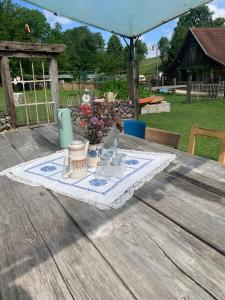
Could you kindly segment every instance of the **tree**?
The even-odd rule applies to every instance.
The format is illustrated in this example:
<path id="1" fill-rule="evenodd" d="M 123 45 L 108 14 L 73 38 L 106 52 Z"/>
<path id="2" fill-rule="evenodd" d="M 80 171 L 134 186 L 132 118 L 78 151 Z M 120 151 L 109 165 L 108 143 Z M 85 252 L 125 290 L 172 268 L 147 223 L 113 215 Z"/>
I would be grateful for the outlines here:
<path id="1" fill-rule="evenodd" d="M 124 70 L 124 56 L 123 47 L 120 41 L 119 37 L 113 34 L 110 38 L 107 44 L 106 54 L 107 54 L 105 61 L 106 62 L 105 69 L 107 73 L 109 73 L 114 74 L 119 73 Z"/>
<path id="2" fill-rule="evenodd" d="M 63 37 L 63 43 L 65 43 L 67 47 L 65 54 L 66 59 L 65 60 L 65 67 L 67 70 L 80 71 L 95 71 L 98 67 L 99 54 L 104 48 L 104 41 L 100 33 L 97 34 L 92 32 L 85 26 L 75 28 L 71 29 L 64 32 Z"/>
<path id="3" fill-rule="evenodd" d="M 4 0 L 0 2 L 0 40 L 9 40 L 24 41 L 28 40 L 34 42 L 46 42 L 50 31 L 50 26 L 47 21 L 43 13 L 33 9 L 32 10 L 24 8 L 12 3 L 11 0 Z M 31 30 L 30 34 L 24 34 L 24 28 L 25 24 L 28 24 Z"/>
<path id="4" fill-rule="evenodd" d="M 140 61 L 144 59 L 148 53 L 148 49 L 146 43 L 145 43 L 140 40 L 139 39 L 136 43 L 136 58 L 139 65 Z"/>
<path id="5" fill-rule="evenodd" d="M 160 52 L 160 56 L 162 63 L 163 64 L 167 62 L 169 53 L 170 46 L 170 42 L 168 38 L 166 37 L 161 37 L 161 38 L 158 43 L 158 48 Z"/>
<path id="6" fill-rule="evenodd" d="M 123 52 L 123 47 L 118 36 L 113 34 L 110 38 L 107 44 L 107 54 L 117 56 L 121 55 Z"/>
<path id="7" fill-rule="evenodd" d="M 224 18 L 217 18 L 213 20 L 213 13 L 208 6 L 205 5 L 194 9 L 190 11 L 184 15 L 179 18 L 177 25 L 174 30 L 170 45 L 168 52 L 168 62 L 172 62 L 176 56 L 184 41 L 186 35 L 190 27 L 219 27 L 224 26 L 225 20 Z M 163 47 L 167 49 L 168 45 L 165 47 L 165 43 Z M 164 65 L 165 63 L 167 61 L 164 61 Z"/>
<path id="8" fill-rule="evenodd" d="M 138 64 L 145 58 L 148 52 L 148 49 L 146 43 L 145 43 L 140 40 L 139 39 L 136 43 L 135 48 L 136 46 L 136 59 Z M 128 46 L 127 45 L 124 49 L 124 55 L 125 65 L 127 65 L 129 60 L 130 52 L 130 50 Z"/>
<path id="9" fill-rule="evenodd" d="M 56 23 L 55 24 L 54 28 L 51 28 L 48 38 L 47 42 L 50 43 L 55 44 L 53 43 L 58 44 L 63 43 L 63 38 L 62 27 L 58 22 Z"/>

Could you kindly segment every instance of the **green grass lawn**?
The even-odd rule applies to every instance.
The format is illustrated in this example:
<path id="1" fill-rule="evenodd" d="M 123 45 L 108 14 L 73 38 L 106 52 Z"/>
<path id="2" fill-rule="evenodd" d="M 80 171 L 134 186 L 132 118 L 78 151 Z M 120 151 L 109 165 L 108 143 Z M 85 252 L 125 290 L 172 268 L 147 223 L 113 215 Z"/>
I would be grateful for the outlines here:
<path id="1" fill-rule="evenodd" d="M 154 58 L 148 58 L 141 61 L 139 67 L 139 74 L 144 74 L 142 75 L 149 74 L 147 75 L 152 74 L 156 74 L 157 62 L 157 61 L 156 57 L 152 57 Z M 160 58 L 159 57 L 158 59 L 159 67 L 161 63 Z"/>
<path id="2" fill-rule="evenodd" d="M 225 130 L 225 100 L 210 101 L 196 103 L 192 104 L 188 104 L 184 103 L 185 99 L 185 96 L 178 96 L 168 95 L 170 96 L 165 96 L 167 101 L 171 103 L 171 113 L 149 114 L 141 116 L 141 119 L 145 121 L 149 127 L 157 128 L 170 131 L 174 131 L 180 133 L 181 137 L 180 150 L 187 151 L 191 127 L 193 126 L 221 130 Z M 220 143 L 217 139 L 204 137 L 197 137 L 196 150 L 195 154 L 201 156 L 216 160 L 218 160 L 218 156 Z"/>
<path id="3" fill-rule="evenodd" d="M 49 121 L 53 121 L 53 114 L 52 105 L 48 104 L 46 109 L 46 103 L 45 92 L 42 88 L 42 90 L 36 90 L 36 98 L 38 103 L 43 102 L 43 105 L 37 105 L 38 119 L 39 123 L 48 121 L 48 115 L 49 113 Z M 65 107 L 67 104 L 78 104 L 78 92 L 73 90 L 63 90 L 59 89 L 59 106 Z M 26 111 L 25 107 L 16 106 L 17 124 L 20 125 L 25 125 L 27 122 Z M 37 120 L 36 113 L 36 105 L 31 105 L 33 106 L 28 106 L 27 111 L 29 122 L 31 124 L 35 124 Z M 35 103 L 35 95 L 33 90 L 31 91 L 26 91 L 26 103 Z M 2 88 L 0 88 L 0 111 L 6 111 L 6 107 L 4 97 L 4 93 Z M 46 92 L 48 101 L 49 103 L 51 100 L 51 93 L 49 88 Z M 47 110 L 49 111 L 47 115 Z"/>

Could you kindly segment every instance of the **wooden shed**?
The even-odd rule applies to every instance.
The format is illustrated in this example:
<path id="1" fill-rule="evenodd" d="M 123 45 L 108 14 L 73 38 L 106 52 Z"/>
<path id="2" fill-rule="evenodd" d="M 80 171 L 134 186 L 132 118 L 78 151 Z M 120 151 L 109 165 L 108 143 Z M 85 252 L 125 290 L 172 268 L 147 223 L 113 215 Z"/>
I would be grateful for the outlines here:
<path id="1" fill-rule="evenodd" d="M 178 81 L 186 81 L 190 72 L 192 73 L 192 80 L 196 81 L 217 82 L 221 80 L 225 82 L 225 28 L 190 28 L 185 40 L 178 54 L 178 55 L 169 69 L 168 72 L 169 77 L 176 77 Z"/>

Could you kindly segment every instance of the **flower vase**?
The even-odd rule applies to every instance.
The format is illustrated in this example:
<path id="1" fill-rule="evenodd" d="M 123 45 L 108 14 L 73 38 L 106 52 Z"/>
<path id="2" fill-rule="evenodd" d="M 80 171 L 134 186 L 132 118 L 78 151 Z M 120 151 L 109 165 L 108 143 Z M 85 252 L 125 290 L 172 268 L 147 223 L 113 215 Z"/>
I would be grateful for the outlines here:
<path id="1" fill-rule="evenodd" d="M 100 160 L 100 156 L 101 158 L 103 144 L 97 144 L 91 145 L 89 144 L 88 148 L 87 163 L 88 167 L 97 167 L 97 164 Z"/>

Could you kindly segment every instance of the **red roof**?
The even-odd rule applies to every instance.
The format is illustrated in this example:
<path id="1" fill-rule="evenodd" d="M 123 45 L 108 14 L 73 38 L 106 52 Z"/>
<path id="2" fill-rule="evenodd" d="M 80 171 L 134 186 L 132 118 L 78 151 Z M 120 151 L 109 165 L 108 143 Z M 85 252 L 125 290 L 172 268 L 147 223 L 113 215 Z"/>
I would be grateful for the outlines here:
<path id="1" fill-rule="evenodd" d="M 224 65 L 225 65 L 225 28 L 190 28 L 191 31 L 202 48 L 206 55 Z"/>

